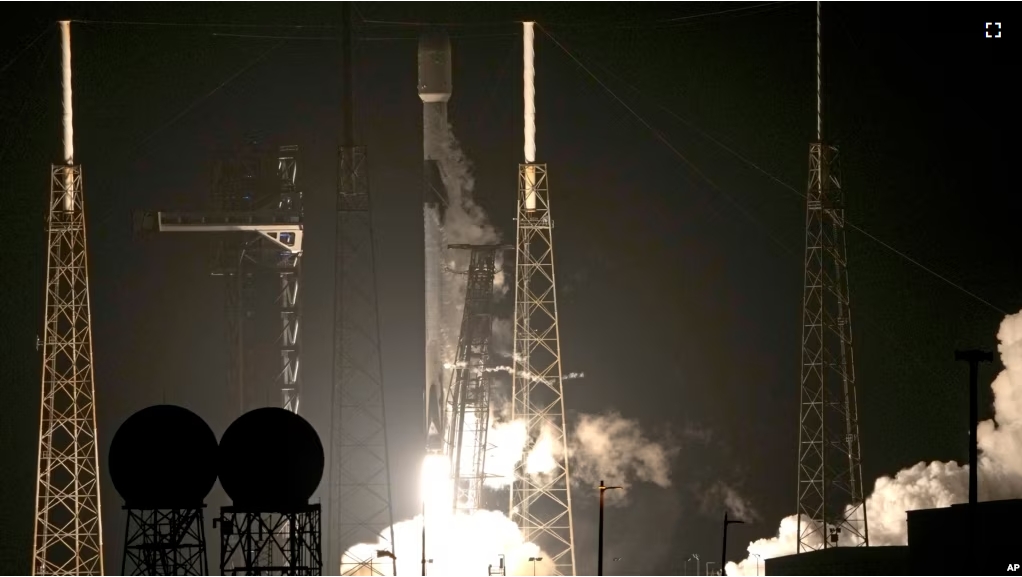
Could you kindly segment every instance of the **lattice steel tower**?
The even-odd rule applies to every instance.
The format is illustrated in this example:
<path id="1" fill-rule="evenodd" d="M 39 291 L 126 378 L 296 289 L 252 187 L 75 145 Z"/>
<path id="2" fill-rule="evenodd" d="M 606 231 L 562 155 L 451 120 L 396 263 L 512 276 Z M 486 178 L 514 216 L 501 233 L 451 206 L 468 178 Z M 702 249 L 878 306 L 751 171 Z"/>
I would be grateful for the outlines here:
<path id="1" fill-rule="evenodd" d="M 554 442 L 557 461 L 554 471 L 548 475 L 530 475 L 526 469 L 524 457 L 516 466 L 510 498 L 510 518 L 521 528 L 524 539 L 535 543 L 549 554 L 556 575 L 575 575 L 570 482 L 561 365 L 552 232 L 553 227 L 546 164 L 535 164 L 535 123 L 534 86 L 532 82 L 533 36 L 532 22 L 524 25 L 525 36 L 524 49 L 526 77 L 525 94 L 526 139 L 525 154 L 526 163 L 519 166 L 518 190 L 512 418 L 526 421 L 529 438 L 525 450 L 526 455 L 541 434 Z"/>
<path id="2" fill-rule="evenodd" d="M 514 248 L 506 245 L 477 245 L 459 244 L 447 246 L 450 250 L 470 250 L 462 324 L 457 347 L 452 388 L 447 398 L 445 444 L 450 446 L 451 472 L 454 488 L 453 513 L 471 513 L 481 508 L 484 483 L 492 381 L 492 372 L 488 372 L 493 319 L 495 264 L 496 252 Z"/>
<path id="3" fill-rule="evenodd" d="M 136 215 L 135 226 L 143 231 L 205 233 L 232 233 L 224 240 L 212 274 L 228 276 L 226 296 L 230 358 L 228 378 L 232 392 L 237 394 L 239 413 L 262 406 L 275 405 L 298 413 L 300 400 L 300 362 L 301 270 L 303 250 L 304 220 L 302 194 L 297 187 L 297 145 L 279 146 L 275 167 L 273 190 L 259 198 L 260 182 L 264 176 L 262 156 L 244 153 L 220 168 L 228 172 L 215 180 L 214 187 L 240 187 L 247 198 L 240 203 L 229 200 L 230 195 L 220 193 L 221 210 L 212 212 L 142 212 Z M 256 307 L 253 277 L 262 277 L 262 270 L 276 275 L 274 290 L 276 320 L 271 326 L 257 326 L 252 320 Z M 263 350 L 264 332 L 274 335 L 272 347 L 279 360 L 275 361 Z"/>
<path id="4" fill-rule="evenodd" d="M 379 560 L 374 564 L 373 556 L 361 557 L 345 552 L 347 548 L 358 543 L 375 543 L 380 539 L 384 540 L 383 548 L 395 554 L 380 339 L 372 214 L 367 173 L 366 147 L 354 144 L 353 33 L 350 2 L 346 2 L 343 15 L 344 45 L 342 50 L 344 135 L 339 155 L 335 249 L 335 292 L 330 497 L 327 567 L 340 567 L 340 575 L 372 574 L 381 576 Z M 392 569 L 396 575 L 396 557 Z"/>
<path id="5" fill-rule="evenodd" d="M 70 21 L 61 21 L 64 163 L 52 165 L 47 225 L 48 239 L 44 330 L 41 344 L 43 352 L 41 407 L 32 571 L 34 575 L 103 575 L 102 530 L 92 341 L 84 207 L 81 166 L 74 163 L 70 36 Z"/>
<path id="6" fill-rule="evenodd" d="M 820 5 L 817 1 L 817 91 L 817 140 L 810 144 L 805 246 L 798 484 L 798 552 L 836 546 L 868 546 L 868 530 L 862 480 L 845 237 L 844 197 L 841 185 L 838 147 L 824 142 L 822 116 L 822 55 Z"/>

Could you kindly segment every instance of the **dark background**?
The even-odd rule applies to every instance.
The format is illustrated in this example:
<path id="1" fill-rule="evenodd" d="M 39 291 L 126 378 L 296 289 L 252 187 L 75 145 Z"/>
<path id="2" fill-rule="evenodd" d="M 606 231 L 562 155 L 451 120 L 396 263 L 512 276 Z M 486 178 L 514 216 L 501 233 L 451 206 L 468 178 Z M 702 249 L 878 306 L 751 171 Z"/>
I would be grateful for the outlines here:
<path id="1" fill-rule="evenodd" d="M 804 203 L 798 195 L 705 138 L 709 135 L 797 191 L 805 190 L 808 144 L 814 134 L 814 3 L 444 4 L 358 3 L 363 25 L 357 76 L 359 133 L 369 148 L 379 252 L 381 311 L 396 520 L 414 515 L 421 446 L 422 321 L 421 106 L 415 92 L 415 26 L 377 22 L 446 23 L 453 37 L 454 85 L 450 119 L 476 171 L 478 197 L 507 238 L 512 238 L 517 164 L 522 158 L 521 19 L 536 19 L 632 109 L 631 113 L 545 35 L 537 30 L 538 157 L 552 172 L 564 372 L 584 371 L 586 378 L 565 383 L 567 404 L 576 414 L 615 410 L 640 421 L 649 435 L 681 444 L 670 489 L 635 487 L 630 507 L 609 512 L 607 557 L 625 557 L 607 573 L 655 574 L 678 570 L 688 552 L 718 555 L 720 505 L 706 495 L 717 480 L 736 488 L 758 510 L 760 523 L 733 528 L 732 558 L 743 556 L 745 540 L 772 535 L 794 504 Z M 72 25 L 76 158 L 84 167 L 101 452 L 123 419 L 144 406 L 165 401 L 192 408 L 221 434 L 227 423 L 221 282 L 208 274 L 209 240 L 189 235 L 134 240 L 129 215 L 136 208 L 202 208 L 209 193 L 210 163 L 252 135 L 301 146 L 300 179 L 307 201 L 304 397 L 307 417 L 325 434 L 330 377 L 334 159 L 340 124 L 339 3 L 41 4 L 9 5 L 0 35 L 0 202 L 3 275 L 0 436 L 0 573 L 29 572 L 41 362 L 34 338 L 41 332 L 48 165 L 61 157 L 58 17 L 89 20 Z M 1004 39 L 984 40 L 984 22 L 1008 20 L 1008 3 L 954 2 L 931 4 L 825 4 L 825 132 L 841 146 L 850 221 L 952 282 L 947 282 L 856 231 L 848 239 L 864 470 L 867 482 L 922 460 L 967 458 L 966 374 L 951 356 L 955 347 L 994 347 L 1000 319 L 1022 307 L 1017 233 L 1021 204 L 1010 172 L 1019 110 L 1007 100 L 1018 73 L 1010 21 Z M 595 494 L 575 491 L 576 552 L 579 574 L 595 573 Z M 124 516 L 111 483 L 103 479 L 106 571 L 119 572 Z M 710 186 L 635 117 L 641 116 L 717 186 Z"/>

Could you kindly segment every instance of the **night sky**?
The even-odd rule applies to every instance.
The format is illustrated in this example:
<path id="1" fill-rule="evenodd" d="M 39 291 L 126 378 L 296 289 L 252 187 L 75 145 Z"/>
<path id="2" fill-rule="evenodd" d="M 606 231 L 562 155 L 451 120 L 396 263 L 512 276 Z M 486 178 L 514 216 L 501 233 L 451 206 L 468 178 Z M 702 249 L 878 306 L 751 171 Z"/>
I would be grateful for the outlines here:
<path id="1" fill-rule="evenodd" d="M 741 493 L 758 513 L 757 523 L 731 528 L 731 558 L 739 559 L 748 540 L 772 535 L 795 505 L 804 202 L 795 191 L 806 189 L 808 144 L 814 135 L 814 3 L 779 2 L 766 4 L 358 3 L 363 28 L 356 73 L 358 134 L 369 150 L 374 199 L 395 519 L 411 518 L 417 508 L 423 368 L 421 104 L 415 92 L 417 23 L 446 23 L 454 44 L 451 123 L 475 169 L 477 197 L 506 239 L 513 239 L 517 164 L 522 160 L 521 27 L 514 22 L 533 18 L 589 69 L 588 73 L 539 29 L 536 34 L 538 161 L 548 163 L 553 207 L 564 371 L 586 374 L 564 384 L 569 414 L 613 411 L 640 420 L 647 435 L 679 448 L 670 489 L 634 486 L 629 506 L 608 511 L 607 558 L 624 557 L 608 574 L 666 574 L 692 552 L 718 557 L 721 504 L 711 489 L 718 481 Z M 0 412 L 0 573 L 29 572 L 38 428 L 40 354 L 34 348 L 42 323 L 48 169 L 61 154 L 58 18 L 82 19 L 72 26 L 76 161 L 84 166 L 101 458 L 119 424 L 142 407 L 163 402 L 185 405 L 207 419 L 218 435 L 227 427 L 222 283 L 208 274 L 211 241 L 198 234 L 133 239 L 130 214 L 135 209 L 205 209 L 212 163 L 255 134 L 271 145 L 300 145 L 299 180 L 306 199 L 304 402 L 307 418 L 326 436 L 330 378 L 335 152 L 340 132 L 340 3 L 34 4 L 8 10 L 0 30 L 0 211 L 3 216 L 2 385 Z M 1010 137 L 1019 131 L 1019 114 L 1007 95 L 1018 73 L 1010 22 L 1002 40 L 984 39 L 984 22 L 1007 19 L 1008 2 L 824 4 L 825 133 L 841 147 L 848 220 L 896 250 L 849 230 L 848 247 L 864 474 L 867 483 L 922 460 L 967 460 L 967 374 L 953 359 L 954 348 L 994 348 L 1001 318 L 1022 308 L 1022 272 L 1016 244 L 1021 210 Z M 595 574 L 597 493 L 574 490 L 578 573 Z M 120 571 L 124 516 L 111 482 L 103 480 L 107 573 Z M 994 366 L 983 373 L 981 420 L 988 417 Z M 218 486 L 209 499 L 211 517 L 223 496 Z"/>

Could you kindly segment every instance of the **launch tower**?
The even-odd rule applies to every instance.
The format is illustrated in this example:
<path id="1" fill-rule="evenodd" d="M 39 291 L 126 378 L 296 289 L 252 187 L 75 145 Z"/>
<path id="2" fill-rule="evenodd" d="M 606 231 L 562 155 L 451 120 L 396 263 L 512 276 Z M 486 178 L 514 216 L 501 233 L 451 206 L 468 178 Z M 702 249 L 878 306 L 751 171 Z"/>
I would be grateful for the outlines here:
<path id="1" fill-rule="evenodd" d="M 529 434 L 526 455 L 541 434 L 554 442 L 557 461 L 555 469 L 548 475 L 534 476 L 527 471 L 524 457 L 516 466 L 510 498 L 510 518 L 519 526 L 526 541 L 535 543 L 549 554 L 556 575 L 575 575 L 575 566 L 569 469 L 561 365 L 552 232 L 553 226 L 546 165 L 535 163 L 535 110 L 533 23 L 524 24 L 525 110 L 525 164 L 519 165 L 517 223 L 513 387 L 512 419 L 525 420 Z"/>
<path id="2" fill-rule="evenodd" d="M 41 345 L 43 353 L 40 425 L 34 530 L 33 575 L 104 575 L 91 319 L 84 206 L 81 166 L 74 163 L 70 33 L 70 21 L 61 21 L 63 110 L 63 163 L 51 165 L 50 191 L 47 224 L 47 277 L 45 293 L 45 321 Z"/>
<path id="3" fill-rule="evenodd" d="M 354 117 L 353 60 L 354 41 L 350 1 L 344 6 L 343 93 L 344 134 L 339 153 L 339 170 L 336 203 L 334 336 L 330 504 L 327 568 L 339 567 L 341 575 L 381 575 L 378 561 L 374 566 L 372 556 L 360 557 L 345 549 L 359 543 L 374 543 L 381 538 L 388 543 L 383 547 L 394 554 L 393 517 L 391 503 L 389 462 L 379 330 L 374 241 L 366 146 L 355 144 Z M 393 568 L 396 575 L 396 559 L 392 558 Z"/>
<path id="4" fill-rule="evenodd" d="M 836 546 L 868 546 L 868 527 L 863 493 L 845 238 L 844 194 L 841 185 L 838 147 L 824 141 L 822 117 L 822 55 L 820 5 L 817 1 L 816 77 L 817 119 L 816 141 L 810 144 L 804 269 L 803 318 L 798 483 L 798 553 Z"/>
<path id="5" fill-rule="evenodd" d="M 490 410 L 491 372 L 486 371 L 490 358 L 490 342 L 492 334 L 495 266 L 496 252 L 513 248 L 506 245 L 449 245 L 449 249 L 471 251 L 462 323 L 454 370 L 454 381 L 447 394 L 445 423 L 445 445 L 450 447 L 454 496 L 453 513 L 471 513 L 481 508 L 485 473 L 485 461 Z"/>
<path id="6" fill-rule="evenodd" d="M 220 177 L 213 184 L 235 190 L 231 195 L 224 195 L 223 206 L 231 209 L 208 212 L 144 212 L 136 215 L 136 228 L 161 232 L 246 233 L 239 239 L 225 241 L 213 274 L 227 276 L 228 339 L 231 356 L 228 373 L 231 387 L 237 389 L 240 413 L 247 409 L 276 403 L 271 399 L 276 396 L 280 407 L 297 413 L 300 400 L 300 360 L 301 272 L 304 224 L 302 194 L 297 187 L 297 146 L 287 145 L 279 148 L 271 191 L 260 196 L 261 160 L 257 155 L 246 154 L 221 167 Z M 254 374 L 253 366 L 259 364 L 261 351 L 253 346 L 254 276 L 264 276 L 265 271 L 273 274 L 276 318 L 270 329 L 275 336 L 273 348 L 279 360 L 264 372 Z M 229 200 L 238 196 L 239 188 L 243 201 Z"/>

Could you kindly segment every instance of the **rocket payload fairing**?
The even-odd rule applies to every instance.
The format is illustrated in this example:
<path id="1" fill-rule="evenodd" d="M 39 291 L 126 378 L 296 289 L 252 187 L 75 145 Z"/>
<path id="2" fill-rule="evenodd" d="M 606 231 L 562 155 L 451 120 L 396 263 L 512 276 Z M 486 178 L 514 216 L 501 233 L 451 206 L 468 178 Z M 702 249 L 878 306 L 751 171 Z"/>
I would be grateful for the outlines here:
<path id="1" fill-rule="evenodd" d="M 443 263 L 445 242 L 443 236 L 442 223 L 448 200 L 440 169 L 440 161 L 447 133 L 447 103 L 452 94 L 451 47 L 449 38 L 445 32 L 438 30 L 427 30 L 420 37 L 418 49 L 418 93 L 423 103 L 423 206 L 424 213 L 426 378 L 424 391 L 426 448 L 429 453 L 443 452 L 443 418 L 444 364 L 441 328 L 443 309 Z"/>

